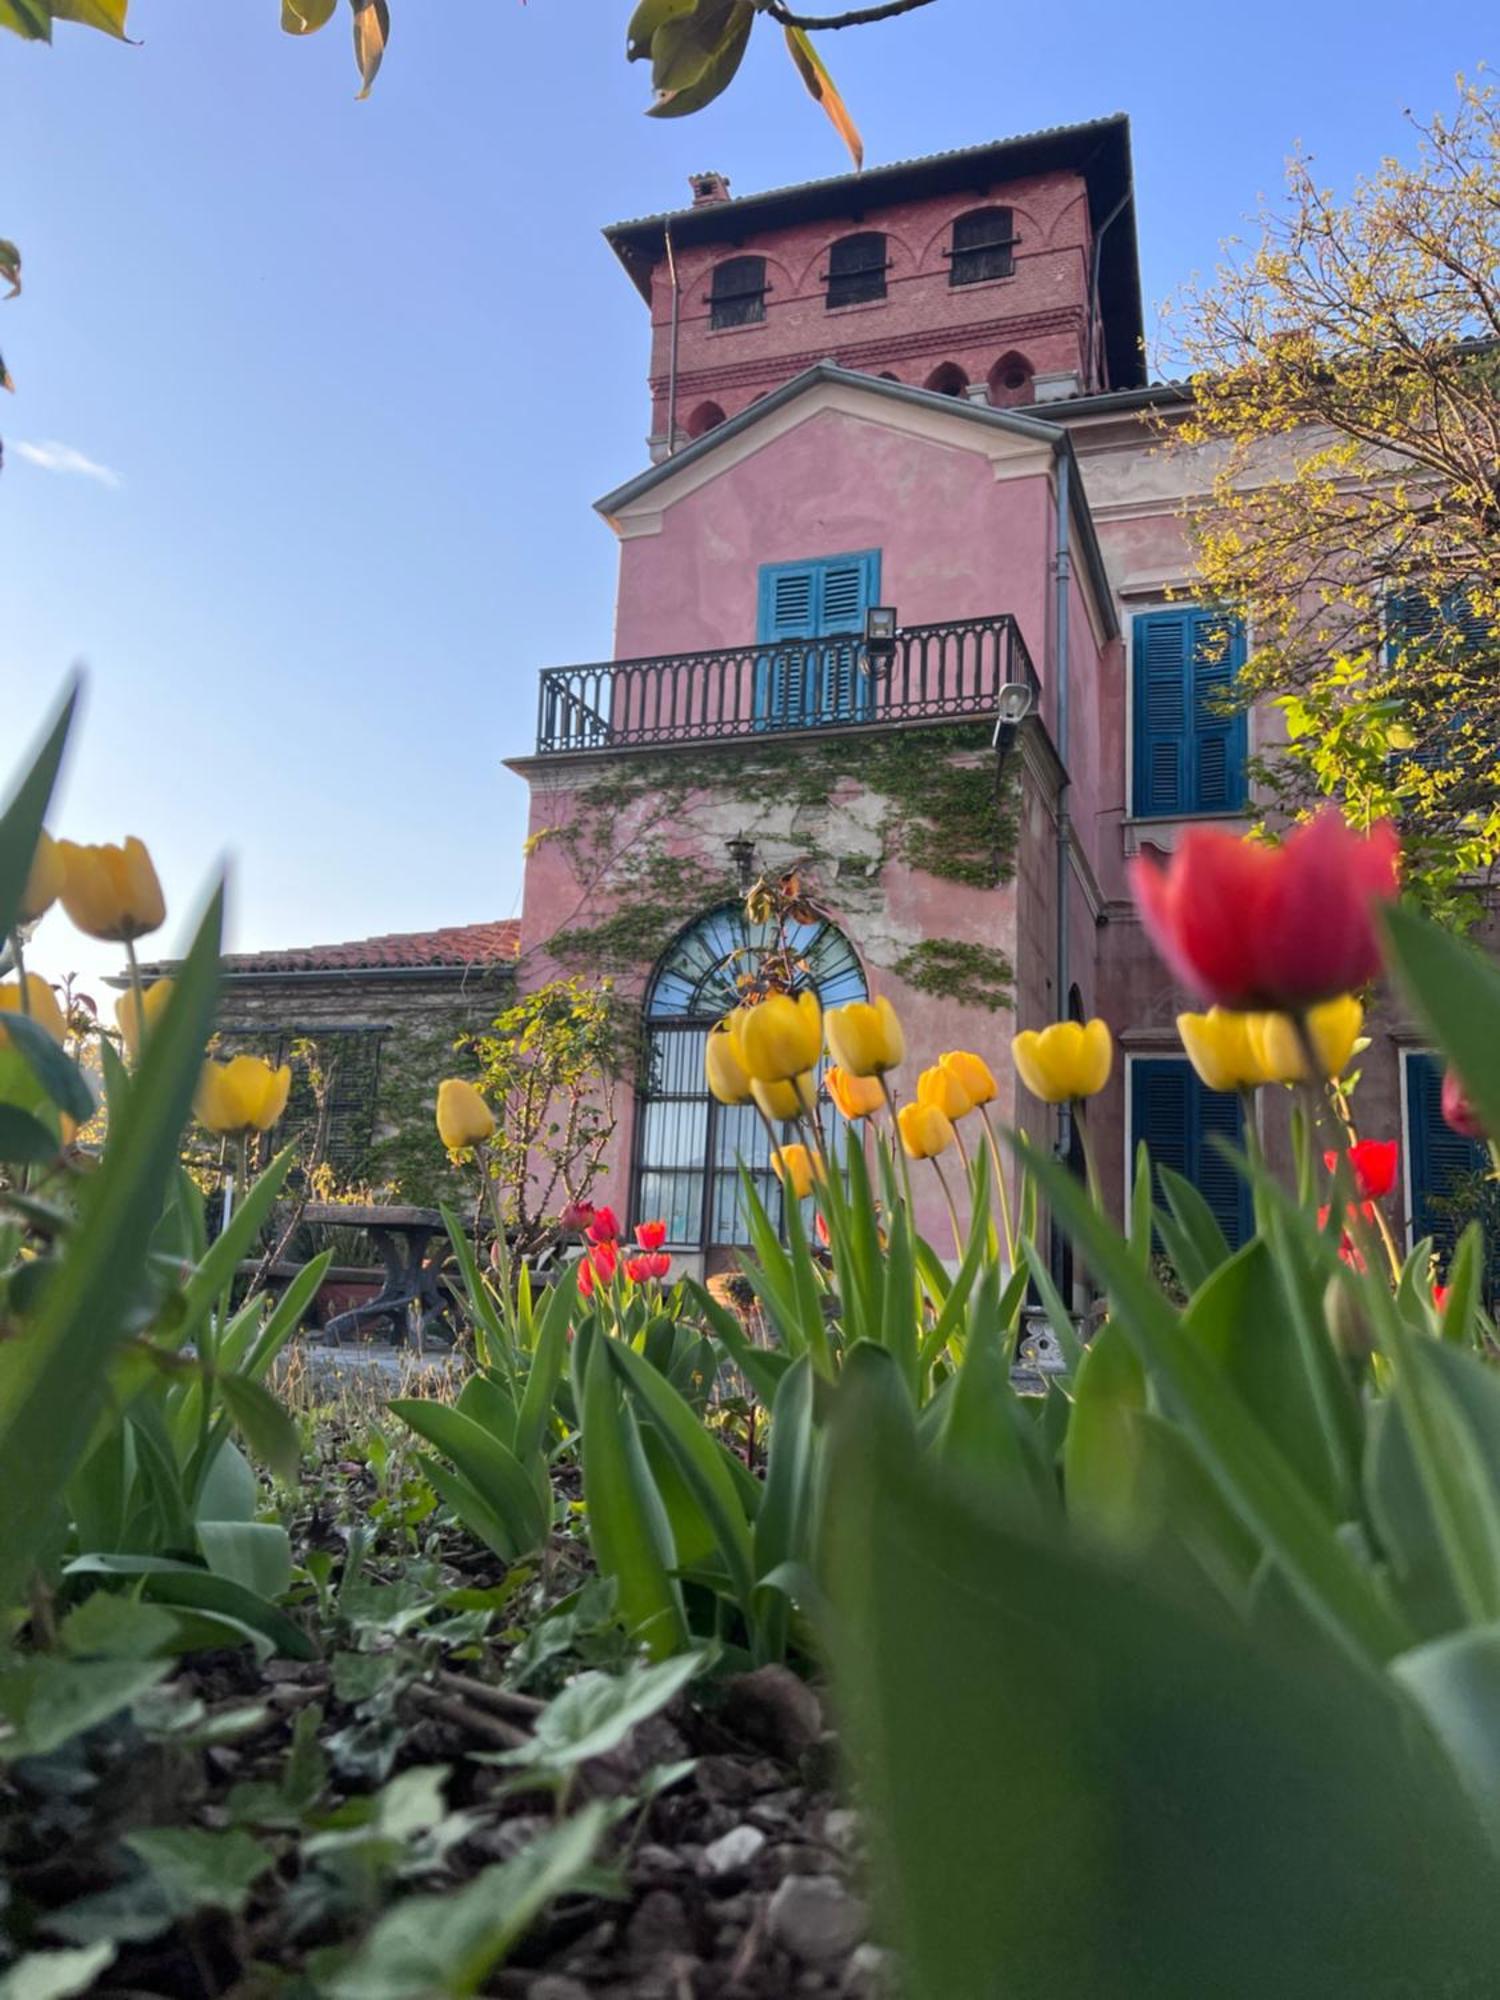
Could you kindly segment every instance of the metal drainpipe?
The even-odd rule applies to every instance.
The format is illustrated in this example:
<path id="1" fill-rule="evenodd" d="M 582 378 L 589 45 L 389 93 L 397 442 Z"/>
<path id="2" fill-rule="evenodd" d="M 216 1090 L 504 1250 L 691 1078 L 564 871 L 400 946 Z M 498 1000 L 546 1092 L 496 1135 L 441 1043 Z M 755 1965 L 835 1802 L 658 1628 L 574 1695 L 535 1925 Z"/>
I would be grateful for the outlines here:
<path id="1" fill-rule="evenodd" d="M 675 260 L 670 223 L 664 232 L 666 254 L 673 288 L 670 342 L 668 407 L 667 424 L 667 456 L 675 455 L 680 323 L 680 284 Z"/>
<path id="2" fill-rule="evenodd" d="M 1055 611 L 1057 692 L 1055 712 L 1057 753 L 1063 770 L 1056 806 L 1057 921 L 1056 940 L 1056 1019 L 1067 1019 L 1069 987 L 1069 897 L 1071 858 L 1071 831 L 1068 770 L 1069 742 L 1069 602 L 1072 567 L 1070 539 L 1071 452 L 1066 442 L 1058 447 L 1057 516 L 1055 571 L 1056 606 Z M 1067 1106 L 1060 1107 L 1059 1151 L 1066 1156 L 1070 1140 L 1070 1114 Z"/>

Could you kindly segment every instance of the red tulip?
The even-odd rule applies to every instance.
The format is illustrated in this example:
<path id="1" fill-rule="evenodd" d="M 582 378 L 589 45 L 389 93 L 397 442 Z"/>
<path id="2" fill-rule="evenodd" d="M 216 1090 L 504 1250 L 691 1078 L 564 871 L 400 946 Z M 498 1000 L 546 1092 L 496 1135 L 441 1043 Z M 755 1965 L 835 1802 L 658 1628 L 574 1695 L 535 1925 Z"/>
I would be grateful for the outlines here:
<path id="1" fill-rule="evenodd" d="M 1162 958 L 1181 981 L 1208 1002 L 1233 1009 L 1296 1013 L 1368 983 L 1380 968 L 1372 905 L 1396 896 L 1398 844 L 1394 829 L 1383 821 L 1361 838 L 1330 808 L 1294 831 L 1280 848 L 1268 848 L 1211 828 L 1191 827 L 1165 866 L 1142 855 L 1130 863 L 1131 886 L 1144 924 Z"/>
<path id="2" fill-rule="evenodd" d="M 665 1279 L 671 1274 L 672 1260 L 670 1254 L 663 1251 L 655 1251 L 644 1260 L 649 1268 L 649 1276 L 659 1280 Z"/>
<path id="3" fill-rule="evenodd" d="M 617 1216 L 610 1206 L 601 1206 L 592 1211 L 591 1219 L 587 1226 L 586 1233 L 590 1241 L 595 1244 L 615 1243 L 620 1235 L 620 1227 Z"/>
<path id="4" fill-rule="evenodd" d="M 648 1252 L 659 1251 L 666 1239 L 667 1226 L 665 1220 L 655 1220 L 638 1223 L 635 1234 L 637 1243 Z"/>
<path id="5" fill-rule="evenodd" d="M 652 1259 L 648 1256 L 641 1256 L 628 1259 L 624 1265 L 625 1276 L 631 1283 L 645 1283 L 652 1275 Z"/>
<path id="6" fill-rule="evenodd" d="M 577 1287 L 580 1298 L 587 1300 L 591 1299 L 595 1289 L 595 1275 L 591 1264 L 586 1257 L 577 1265 Z"/>
<path id="7" fill-rule="evenodd" d="M 601 1241 L 594 1244 L 589 1253 L 589 1258 L 597 1277 L 607 1284 L 614 1278 L 618 1263 L 618 1251 L 613 1241 Z"/>
<path id="8" fill-rule="evenodd" d="M 1442 1119 L 1452 1130 L 1469 1139 L 1483 1141 L 1487 1135 L 1477 1113 L 1469 1101 L 1462 1082 L 1455 1071 L 1450 1069 L 1445 1072 L 1441 1087 L 1440 1104 Z"/>
<path id="9" fill-rule="evenodd" d="M 558 1226 L 560 1230 L 570 1233 L 581 1233 L 587 1230 L 594 1220 L 595 1211 L 592 1205 L 586 1202 L 576 1202 L 570 1201 L 561 1212 L 558 1218 Z"/>
<path id="10" fill-rule="evenodd" d="M 1440 1315 L 1446 1310 L 1450 1289 L 1447 1285 L 1434 1282 L 1431 1289 L 1432 1302 L 1435 1309 Z"/>
<path id="11" fill-rule="evenodd" d="M 1349 1147 L 1347 1156 L 1353 1170 L 1356 1192 L 1360 1201 L 1367 1203 L 1383 1198 L 1390 1193 L 1396 1184 L 1398 1155 L 1397 1141 L 1362 1140 Z M 1337 1169 L 1340 1155 L 1330 1150 L 1324 1154 L 1324 1164 L 1331 1174 Z"/>

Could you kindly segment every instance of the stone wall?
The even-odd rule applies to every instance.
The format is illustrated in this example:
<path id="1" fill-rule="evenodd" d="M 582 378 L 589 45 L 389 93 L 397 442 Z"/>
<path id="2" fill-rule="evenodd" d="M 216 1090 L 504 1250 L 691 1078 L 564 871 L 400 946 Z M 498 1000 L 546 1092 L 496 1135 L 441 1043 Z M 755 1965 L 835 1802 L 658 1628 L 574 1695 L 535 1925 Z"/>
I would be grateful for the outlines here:
<path id="1" fill-rule="evenodd" d="M 221 1054 L 245 1049 L 298 1064 L 289 1048 L 294 1038 L 311 1038 L 325 1054 L 343 1044 L 358 1060 L 345 1066 L 350 1092 L 341 1093 L 339 1072 L 334 1073 L 334 1097 L 351 1096 L 334 1121 L 334 1164 L 341 1184 L 389 1188 L 397 1198 L 425 1205 L 462 1196 L 464 1180 L 449 1166 L 434 1127 L 435 1088 L 444 1075 L 472 1072 L 474 1065 L 453 1046 L 465 1035 L 486 1029 L 509 1002 L 514 987 L 514 968 L 499 966 L 413 973 L 255 974 L 228 978 L 220 1007 Z M 288 1118 L 288 1134 L 311 1112 L 301 1075 Z M 364 1071 L 373 1053 L 373 1092 L 366 1092 Z"/>

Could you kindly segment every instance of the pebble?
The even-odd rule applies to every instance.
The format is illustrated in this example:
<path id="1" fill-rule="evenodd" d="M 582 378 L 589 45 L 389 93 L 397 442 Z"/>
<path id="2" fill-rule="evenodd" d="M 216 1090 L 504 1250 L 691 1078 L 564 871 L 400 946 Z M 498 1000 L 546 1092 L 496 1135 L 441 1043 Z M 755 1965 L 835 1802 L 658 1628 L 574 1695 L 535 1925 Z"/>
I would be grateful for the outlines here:
<path id="1" fill-rule="evenodd" d="M 869 1925 L 865 1905 L 832 1876 L 790 1875 L 781 1882 L 771 1898 L 767 1914 L 768 1930 L 773 1940 L 806 1964 L 824 1964 L 843 1957 L 864 1940 Z"/>
<path id="2" fill-rule="evenodd" d="M 545 1975 L 530 1984 L 527 1990 L 527 2000 L 590 2000 L 589 1990 L 578 1981 L 568 1977 L 556 1975 Z"/>
<path id="3" fill-rule="evenodd" d="M 860 1836 L 860 1816 L 850 1808 L 833 1808 L 825 1814 L 823 1822 L 823 1835 L 829 1843 L 846 1852 L 857 1846 Z"/>
<path id="4" fill-rule="evenodd" d="M 723 1720 L 738 1736 L 785 1763 L 794 1763 L 818 1742 L 823 1732 L 823 1708 L 816 1693 L 799 1677 L 784 1666 L 770 1665 L 733 1677 L 724 1687 Z"/>
<path id="5" fill-rule="evenodd" d="M 688 1915 L 680 1898 L 667 1889 L 652 1889 L 642 1900 L 629 1922 L 626 1940 L 631 1959 L 638 1965 L 649 1965 L 663 1958 L 691 1953 L 693 1941 Z"/>
<path id="6" fill-rule="evenodd" d="M 702 1871 L 711 1877 L 722 1878 L 743 1872 L 766 1845 L 766 1835 L 753 1825 L 742 1824 L 732 1828 L 705 1849 L 701 1864 Z"/>
<path id="7" fill-rule="evenodd" d="M 859 1945 L 850 1958 L 841 1990 L 851 2000 L 885 2000 L 896 1993 L 894 1956 L 891 1952 L 870 1942 Z"/>
<path id="8" fill-rule="evenodd" d="M 678 1850 L 656 1843 L 645 1843 L 636 1852 L 636 1866 L 639 1872 L 646 1875 L 667 1875 L 679 1873 L 689 1864 Z"/>

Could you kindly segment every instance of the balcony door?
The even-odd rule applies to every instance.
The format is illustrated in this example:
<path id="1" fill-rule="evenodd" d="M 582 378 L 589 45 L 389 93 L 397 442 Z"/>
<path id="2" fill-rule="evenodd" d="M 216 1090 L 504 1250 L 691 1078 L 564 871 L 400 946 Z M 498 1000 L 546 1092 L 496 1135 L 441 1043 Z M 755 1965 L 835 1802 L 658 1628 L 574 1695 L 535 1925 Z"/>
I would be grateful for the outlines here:
<path id="1" fill-rule="evenodd" d="M 755 713 L 757 725 L 767 729 L 813 728 L 869 719 L 874 702 L 874 686 L 859 662 L 866 612 L 879 597 L 880 553 L 877 549 L 794 563 L 761 566 L 759 577 L 757 642 L 775 648 L 756 658 Z"/>

